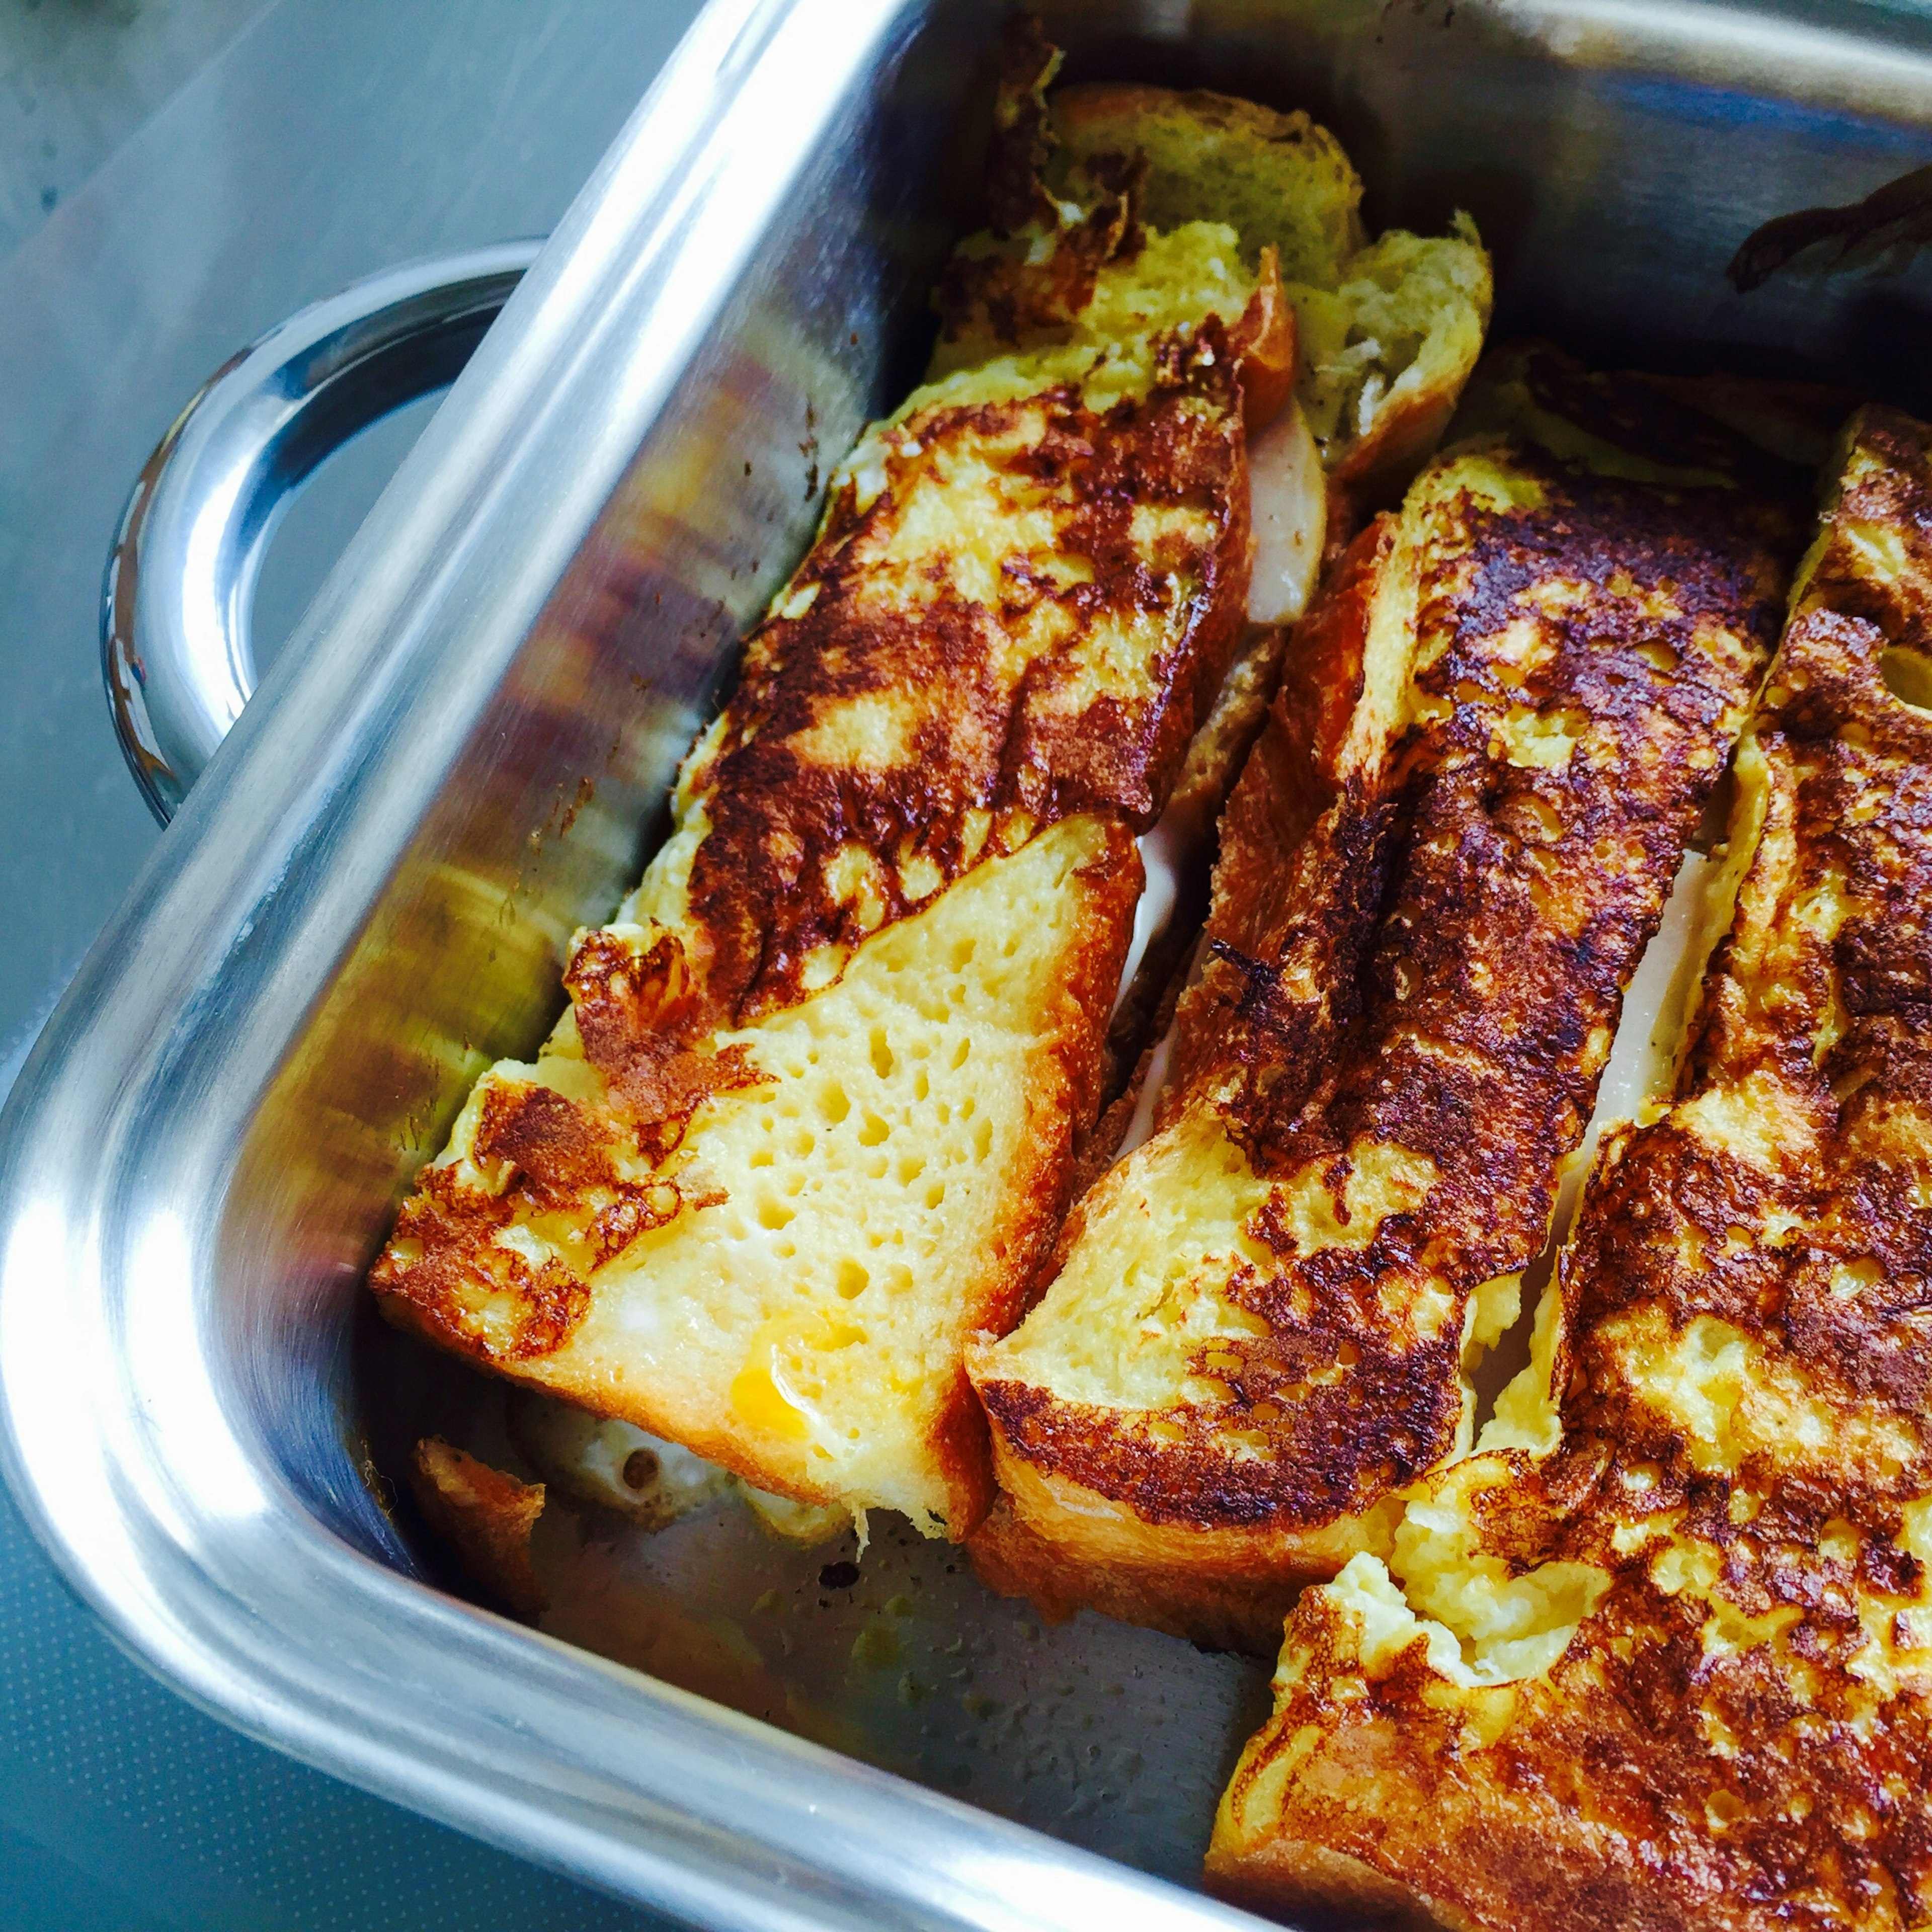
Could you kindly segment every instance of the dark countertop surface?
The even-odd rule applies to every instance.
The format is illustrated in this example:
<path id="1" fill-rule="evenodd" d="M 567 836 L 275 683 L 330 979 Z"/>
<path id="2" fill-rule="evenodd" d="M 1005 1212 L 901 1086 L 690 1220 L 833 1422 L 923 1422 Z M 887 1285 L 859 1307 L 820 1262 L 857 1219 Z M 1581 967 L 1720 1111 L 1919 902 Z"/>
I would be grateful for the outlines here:
<path id="1" fill-rule="evenodd" d="M 394 261 L 550 230 L 698 10 L 697 0 L 10 0 L 0 31 L 0 896 L 9 936 L 0 951 L 0 1094 L 76 965 L 158 836 L 113 740 L 98 669 L 98 594 L 109 538 L 134 474 L 178 408 L 228 354 L 297 308 Z M 10 1504 L 0 1496 L 0 1928 L 484 1928 L 642 1927 L 656 1922 L 301 1767 L 193 1710 L 128 1661 L 50 1569 Z M 290 514 L 263 574 L 256 636 L 270 656 L 434 404 L 380 426 L 326 467 Z"/>

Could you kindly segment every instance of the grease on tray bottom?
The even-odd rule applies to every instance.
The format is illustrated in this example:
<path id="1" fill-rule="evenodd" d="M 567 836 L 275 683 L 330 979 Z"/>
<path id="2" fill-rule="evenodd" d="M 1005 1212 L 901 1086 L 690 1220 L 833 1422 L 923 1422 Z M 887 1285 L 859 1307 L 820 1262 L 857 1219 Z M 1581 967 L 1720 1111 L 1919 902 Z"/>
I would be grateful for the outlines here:
<path id="1" fill-rule="evenodd" d="M 863 1556 L 850 1529 L 809 1549 L 778 1540 L 736 1494 L 722 1494 L 657 1531 L 551 1486 L 531 1550 L 548 1607 L 536 1621 L 545 1633 L 1102 1854 L 1193 1886 L 1219 1796 L 1243 1742 L 1267 1714 L 1267 1666 L 1084 1614 L 1064 1626 L 1044 1628 L 1028 1604 L 995 1597 L 975 1579 L 963 1551 L 923 1539 L 903 1520 L 874 1512 Z M 382 1422 L 376 1466 L 398 1468 L 397 1450 L 434 1433 L 497 1467 L 534 1477 L 508 1425 L 506 1388 L 375 1323 L 358 1338 L 368 1411 Z"/>

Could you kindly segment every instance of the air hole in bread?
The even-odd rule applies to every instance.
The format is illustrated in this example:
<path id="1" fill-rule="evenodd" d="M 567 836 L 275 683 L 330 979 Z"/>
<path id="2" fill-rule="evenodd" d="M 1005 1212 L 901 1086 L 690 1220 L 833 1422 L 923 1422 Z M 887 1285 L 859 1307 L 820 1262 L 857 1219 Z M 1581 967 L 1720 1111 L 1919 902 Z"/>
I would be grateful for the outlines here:
<path id="1" fill-rule="evenodd" d="M 1880 669 L 1888 689 L 1902 702 L 1916 710 L 1932 710 L 1932 656 L 1904 646 L 1887 648 L 1880 656 Z"/>

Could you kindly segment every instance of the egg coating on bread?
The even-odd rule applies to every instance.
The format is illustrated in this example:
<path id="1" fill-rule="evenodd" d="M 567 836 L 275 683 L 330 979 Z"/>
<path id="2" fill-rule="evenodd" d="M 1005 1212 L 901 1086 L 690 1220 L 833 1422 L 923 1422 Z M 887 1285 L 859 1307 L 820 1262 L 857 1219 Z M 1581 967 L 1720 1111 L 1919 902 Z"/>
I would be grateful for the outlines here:
<path id="1" fill-rule="evenodd" d="M 1075 1144 L 1097 1112 L 1103 1036 L 1142 878 L 1132 840 L 1160 812 L 1240 634 L 1249 559 L 1244 431 L 1238 357 L 1211 315 L 1070 377 L 1012 361 L 942 380 L 867 435 L 835 478 L 820 538 L 747 645 L 739 684 L 680 773 L 671 836 L 614 923 L 578 937 L 566 976 L 572 1006 L 538 1061 L 487 1074 L 370 1277 L 392 1316 L 499 1370 L 720 1460 L 757 1486 L 809 1502 L 900 1509 L 929 1531 L 962 1533 L 989 1498 L 983 1430 L 959 1360 L 967 1333 L 1006 1324 L 1063 1210 Z"/>

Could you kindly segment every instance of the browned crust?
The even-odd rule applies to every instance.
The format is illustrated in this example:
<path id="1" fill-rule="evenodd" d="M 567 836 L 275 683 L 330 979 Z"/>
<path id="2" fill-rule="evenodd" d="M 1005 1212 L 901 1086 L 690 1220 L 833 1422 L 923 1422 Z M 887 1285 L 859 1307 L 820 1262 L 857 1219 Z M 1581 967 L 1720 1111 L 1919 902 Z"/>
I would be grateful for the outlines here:
<path id="1" fill-rule="evenodd" d="M 1114 192 L 1104 193 L 1080 221 L 1056 231 L 1057 215 L 1049 200 L 1043 226 L 1056 237 L 1053 248 L 1039 261 L 1027 253 L 956 254 L 948 262 L 934 293 L 943 343 L 956 342 L 982 328 L 994 341 L 1014 349 L 1070 340 L 1096 292 L 1100 271 L 1112 260 L 1131 260 L 1144 243 L 1135 213 L 1138 171 L 1124 170 Z M 995 233 L 1012 233 L 995 225 Z"/>
<path id="2" fill-rule="evenodd" d="M 830 860 L 855 842 L 879 858 L 886 923 L 910 909 L 896 880 L 905 856 L 930 859 L 945 880 L 1073 812 L 1114 811 L 1139 830 L 1153 822 L 1184 758 L 1196 718 L 1217 690 L 1242 623 L 1248 554 L 1245 452 L 1222 331 L 1210 322 L 1190 344 L 1172 345 L 1162 378 L 1148 398 L 1096 415 L 1070 389 L 976 407 L 938 405 L 910 418 L 887 462 L 887 490 L 863 511 L 848 491 L 794 584 L 818 592 L 803 616 L 770 618 L 752 638 L 716 762 L 704 778 L 712 822 L 692 868 L 690 905 L 715 950 L 706 978 L 712 1007 L 739 1023 L 796 1001 L 803 961 L 820 946 L 856 944 L 872 929 L 826 882 Z M 923 611 L 880 618 L 868 592 L 877 553 L 890 540 L 904 470 L 933 466 L 957 442 L 995 451 L 1013 440 L 1009 464 L 1062 506 L 1058 548 L 1090 566 L 1091 580 L 1064 585 L 1032 576 L 1016 559 L 998 611 L 940 592 Z M 1101 614 L 1162 609 L 1174 575 L 1191 586 L 1196 617 L 1128 698 L 1105 693 L 1070 707 L 1069 670 L 1051 654 L 1009 685 L 1007 635 L 1046 605 L 1064 611 L 1070 640 L 1085 636 Z M 905 756 L 888 769 L 829 766 L 803 747 L 827 702 L 904 691 L 944 695 L 921 717 Z M 1212 549 L 1148 555 L 1131 533 L 1136 509 L 1157 505 L 1197 507 L 1212 519 Z M 986 848 L 968 844 L 968 815 L 990 812 L 994 829 Z M 1023 433 L 1036 413 L 1046 418 L 1036 436 Z"/>
<path id="3" fill-rule="evenodd" d="M 1622 1138 L 1592 1188 L 1563 1276 L 1568 1344 L 1558 1360 L 1562 1448 L 1541 1466 L 1520 1456 L 1496 1509 L 1478 1514 L 1480 1544 L 1519 1571 L 1552 1557 L 1590 1562 L 1609 1579 L 1606 1594 L 1546 1675 L 1483 1690 L 1448 1693 L 1414 1643 L 1368 1678 L 1323 1593 L 1305 1598 L 1288 1631 L 1301 1668 L 1232 1786 L 1226 1812 L 1251 1822 L 1220 1840 L 1214 1872 L 1267 1910 L 1325 1896 L 1323 1857 L 1342 1857 L 1484 1928 L 1763 1932 L 1791 1927 L 1916 1928 L 1932 1916 L 1932 1726 L 1922 1565 L 1900 1545 L 1904 1504 L 1932 1491 L 1928 1396 L 1932 1280 L 1932 720 L 1888 692 L 1885 653 L 1932 640 L 1932 431 L 1890 411 L 1867 410 L 1855 424 L 1853 474 L 1768 682 L 1755 729 L 1770 770 L 1766 818 L 1670 1114 Z M 1760 1372 L 1799 1392 L 1819 1430 L 1778 1430 L 1730 1464 L 1647 1397 L 1648 1363 L 1694 1322 L 1715 1321 L 1740 1339 Z M 1764 1123 L 1768 1156 L 1712 1137 L 1701 1123 L 1728 1096 Z M 1706 1563 L 1708 1591 L 1664 1589 L 1652 1565 L 1664 1548 Z M 1818 892 L 1828 886 L 1849 908 L 1836 927 L 1815 924 Z M 1875 536 L 1904 560 L 1896 575 L 1874 572 Z M 1276 1798 L 1263 1795 L 1289 1752 L 1297 1768 Z"/>
<path id="4" fill-rule="evenodd" d="M 1184 838 L 1202 851 L 1200 864 L 1179 879 L 1177 900 L 1166 929 L 1150 940 L 1132 984 L 1119 998 L 1107 1035 L 1109 1066 L 1106 1114 L 1084 1149 L 1075 1199 L 1110 1166 L 1132 1115 L 1152 1054 L 1172 1022 L 1209 908 L 1214 854 L 1221 836 L 1223 809 L 1268 718 L 1290 633 L 1281 626 L 1250 626 L 1205 721 L 1197 731 L 1168 802 L 1164 822 L 1185 828 Z"/>
<path id="5" fill-rule="evenodd" d="M 1640 473 L 1688 482 L 1724 480 L 1754 493 L 1813 502 L 1817 474 L 1856 399 L 1818 386 L 1718 375 L 1693 379 L 1591 369 L 1550 342 L 1536 338 L 1515 339 L 1491 348 L 1472 378 L 1455 422 L 1459 436 L 1506 433 L 1538 438 L 1558 430 L 1563 454 L 1594 445 L 1603 460 L 1634 461 Z"/>
<path id="6" fill-rule="evenodd" d="M 452 1168 L 430 1167 L 400 1211 L 390 1241 L 370 1272 L 370 1283 L 391 1319 L 434 1342 L 484 1360 L 503 1364 L 548 1355 L 566 1340 L 586 1307 L 590 1288 L 582 1275 L 554 1260 L 537 1267 L 493 1238 L 520 1212 L 537 1211 L 565 1219 L 581 1231 L 591 1268 L 602 1264 L 648 1228 L 667 1223 L 686 1204 L 702 1204 L 709 1197 L 690 1180 L 655 1175 L 644 1184 L 622 1178 L 616 1157 L 623 1126 L 541 1085 L 497 1082 L 486 1093 L 474 1144 L 478 1162 L 510 1166 L 514 1178 L 500 1195 L 466 1185 Z"/>
<path id="7" fill-rule="evenodd" d="M 978 1386 L 1005 1456 L 1128 1505 L 1146 1523 L 1287 1533 L 1358 1516 L 1448 1454 L 1461 1417 L 1461 1310 L 1479 1285 L 1526 1266 L 1544 1243 L 1560 1162 L 1580 1138 L 1622 993 L 1719 772 L 1773 635 L 1790 532 L 1776 513 L 1731 492 L 1672 493 L 1568 470 L 1538 454 L 1513 451 L 1508 466 L 1543 493 L 1535 509 L 1490 510 L 1464 496 L 1429 546 L 1417 621 L 1432 661 L 1414 680 L 1426 708 L 1376 767 L 1354 770 L 1298 848 L 1274 842 L 1306 823 L 1310 769 L 1336 723 L 1324 715 L 1270 732 L 1231 808 L 1220 908 L 1246 880 L 1287 875 L 1286 904 L 1234 912 L 1242 946 L 1210 924 L 1217 955 L 1187 1000 L 1200 1087 L 1178 1104 L 1213 1108 L 1264 1174 L 1321 1164 L 1340 1202 L 1358 1143 L 1402 1148 L 1433 1162 L 1436 1178 L 1412 1210 L 1389 1214 L 1365 1246 L 1300 1252 L 1292 1228 L 1269 1207 L 1245 1231 L 1276 1259 L 1237 1273 L 1228 1299 L 1260 1323 L 1256 1335 L 1219 1337 L 1192 1370 L 1226 1387 L 1226 1401 L 1143 1413 L 1064 1402 L 1048 1390 L 984 1375 Z M 1396 555 L 1388 531 L 1370 531 L 1311 628 L 1307 662 L 1347 664 L 1357 652 L 1366 584 Z M 1562 768 L 1514 761 L 1496 748 L 1500 717 L 1524 712 L 1574 719 L 1577 748 Z M 1424 1336 L 1390 1304 L 1435 1282 L 1454 1299 L 1450 1315 Z M 1508 640 L 1525 622 L 1537 626 L 1546 654 L 1526 671 Z"/>
<path id="8" fill-rule="evenodd" d="M 1695 377 L 1645 375 L 1640 379 L 1679 406 L 1706 415 L 1780 460 L 1797 466 L 1809 481 L 1832 454 L 1834 443 L 1858 404 L 1855 393 L 1821 384 L 1738 376 L 1721 370 Z"/>
<path id="9" fill-rule="evenodd" d="M 1041 176 L 1051 150 L 1052 135 L 1046 94 L 1064 56 L 1046 38 L 1039 16 L 1021 12 L 1010 16 L 1004 29 L 985 187 L 988 223 L 997 233 L 1010 236 L 1036 220 L 1052 224 L 1057 217 L 1054 203 L 1042 184 Z"/>
<path id="10" fill-rule="evenodd" d="M 526 1484 L 435 1436 L 419 1441 L 410 1470 L 410 1490 L 430 1528 L 447 1544 L 466 1577 L 520 1616 L 533 1617 L 548 1606 L 532 1564 L 530 1539 L 545 1502 L 545 1486 Z"/>
<path id="11" fill-rule="evenodd" d="M 1392 1882 L 1370 1865 L 1322 1844 L 1284 1840 L 1270 1844 L 1258 1857 L 1235 1860 L 1210 1850 L 1204 1871 L 1204 1889 L 1214 1896 L 1266 1916 L 1281 1910 L 1286 1882 L 1298 1910 L 1318 1910 L 1345 1912 L 1352 1932 L 1478 1932 L 1478 1922 L 1446 1905 L 1432 1910 L 1408 1887 Z"/>
<path id="12" fill-rule="evenodd" d="M 1325 576 L 1315 602 L 1294 630 L 1284 660 L 1279 689 L 1262 734 L 1232 796 L 1221 829 L 1208 926 L 1211 938 L 1244 955 L 1262 958 L 1288 928 L 1295 905 L 1320 899 L 1323 878 L 1348 838 L 1342 826 L 1323 826 L 1343 778 L 1339 767 L 1343 741 L 1363 694 L 1366 628 L 1376 585 L 1388 563 L 1396 524 L 1387 517 L 1365 528 Z M 1184 1091 L 1220 1052 L 1222 1022 L 1219 1004 L 1200 996 L 1184 1003 L 1175 1093 Z M 1323 851 L 1305 849 L 1319 827 Z"/>
<path id="13" fill-rule="evenodd" d="M 612 1112 L 631 1126 L 638 1149 L 659 1164 L 679 1147 L 693 1113 L 712 1094 L 758 1085 L 760 1080 L 742 1044 L 716 1048 L 702 1037 L 713 1019 L 707 950 L 702 940 L 692 946 L 675 933 L 661 932 L 640 952 L 606 930 L 586 933 L 574 946 L 565 979 L 584 1055 L 604 1075 Z M 531 1170 L 514 1148 L 486 1149 L 483 1156 L 512 1159 L 526 1175 Z"/>

